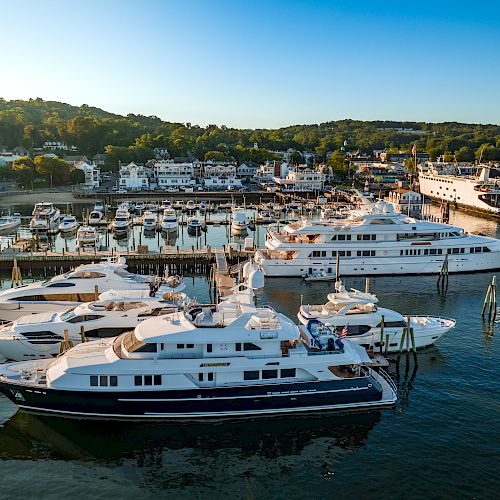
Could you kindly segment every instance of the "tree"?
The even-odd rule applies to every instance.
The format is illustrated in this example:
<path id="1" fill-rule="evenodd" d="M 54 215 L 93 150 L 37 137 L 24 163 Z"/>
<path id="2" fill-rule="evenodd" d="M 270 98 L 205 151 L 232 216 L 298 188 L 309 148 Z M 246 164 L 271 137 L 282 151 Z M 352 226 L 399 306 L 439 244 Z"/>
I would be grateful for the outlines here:
<path id="1" fill-rule="evenodd" d="M 457 162 L 470 162 L 474 161 L 474 153 L 469 147 L 465 146 L 464 146 L 457 150 L 455 152 L 455 158 Z"/>
<path id="2" fill-rule="evenodd" d="M 36 173 L 52 185 L 60 186 L 70 184 L 70 174 L 71 168 L 70 164 L 58 158 L 53 158 L 45 156 L 37 156 L 34 160 L 35 169 Z"/>
<path id="3" fill-rule="evenodd" d="M 24 186 L 28 185 L 33 179 L 35 174 L 35 167 L 34 163 L 32 159 L 26 156 L 24 156 L 13 161 L 10 168 L 13 175 L 14 179 Z"/>
<path id="4" fill-rule="evenodd" d="M 292 152 L 290 156 L 290 163 L 293 165 L 298 165 L 303 163 L 303 158 L 299 151 L 296 151 L 296 150 Z"/>
<path id="5" fill-rule="evenodd" d="M 335 150 L 326 164 L 331 168 L 332 174 L 344 180 L 348 175 L 350 170 L 350 162 L 346 158 L 339 150 Z"/>
<path id="6" fill-rule="evenodd" d="M 211 161 L 209 160 L 216 161 L 227 161 L 227 159 L 226 154 L 220 151 L 209 151 L 205 153 L 204 158 L 205 161 Z"/>

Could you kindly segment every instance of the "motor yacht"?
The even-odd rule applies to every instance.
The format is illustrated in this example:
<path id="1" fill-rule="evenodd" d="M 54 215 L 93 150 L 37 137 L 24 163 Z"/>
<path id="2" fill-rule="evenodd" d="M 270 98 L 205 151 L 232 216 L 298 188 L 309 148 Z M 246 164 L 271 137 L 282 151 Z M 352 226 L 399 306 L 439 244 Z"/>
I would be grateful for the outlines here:
<path id="1" fill-rule="evenodd" d="M 270 210 L 262 210 L 257 213 L 256 217 L 256 221 L 262 223 L 274 223 L 278 220 L 277 219 Z"/>
<path id="2" fill-rule="evenodd" d="M 185 209 L 188 212 L 195 212 L 197 208 L 195 202 L 192 200 L 188 200 L 190 201 L 187 201 Z"/>
<path id="3" fill-rule="evenodd" d="M 248 227 L 248 221 L 245 210 L 245 208 L 235 207 L 232 212 L 232 217 L 231 222 L 233 233 L 242 233 L 246 231 Z"/>
<path id="4" fill-rule="evenodd" d="M 103 203 L 99 201 L 97 201 L 94 205 L 93 210 L 105 213 L 105 207 Z"/>
<path id="5" fill-rule="evenodd" d="M 169 233 L 173 233 L 178 231 L 178 226 L 177 217 L 176 213 L 174 209 L 170 208 L 171 209 L 165 209 L 162 216 L 160 224 L 162 232 Z"/>
<path id="6" fill-rule="evenodd" d="M 113 338 L 79 344 L 57 358 L 8 363 L 0 366 L 0 391 L 21 408 L 56 414 L 60 416 L 82 416 L 113 419 L 188 419 L 263 416 L 331 410 L 357 410 L 392 406 L 397 398 L 395 385 L 383 370 L 375 371 L 364 349 L 348 340 L 342 340 L 334 334 L 326 341 L 305 329 L 301 331 L 290 319 L 269 307 L 259 307 L 254 304 L 252 290 L 236 292 L 218 305 L 195 306 L 186 310 L 151 318 L 139 323 L 134 330 Z"/>
<path id="7" fill-rule="evenodd" d="M 21 218 L 20 214 L 16 212 L 12 215 L 4 216 L 0 217 L 0 235 L 10 234 L 16 231 L 21 225 Z"/>
<path id="8" fill-rule="evenodd" d="M 71 233 L 77 230 L 79 224 L 75 216 L 71 215 L 65 215 L 61 220 L 60 224 L 59 225 L 59 231 L 64 234 L 67 233 Z"/>
<path id="9" fill-rule="evenodd" d="M 84 247 L 96 248 L 98 249 L 100 241 L 100 238 L 95 228 L 88 225 L 84 225 L 79 227 L 77 231 L 76 242 L 76 248 L 86 248 Z"/>
<path id="10" fill-rule="evenodd" d="M 159 290 L 151 298 L 149 290 L 131 290 L 127 291 L 113 290 L 100 295 L 97 301 L 80 304 L 62 312 L 46 312 L 23 316 L 16 320 L 0 327 L 0 355 L 10 360 L 40 359 L 58 356 L 61 343 L 66 338 L 74 344 L 116 336 L 124 332 L 132 330 L 141 322 L 149 318 L 159 316 L 176 311 L 188 302 L 185 294 L 181 292 L 173 292 L 172 288 L 160 286 Z"/>
<path id="11" fill-rule="evenodd" d="M 384 352 L 395 352 L 399 351 L 403 330 L 409 323 L 413 329 L 416 348 L 428 347 L 433 344 L 443 335 L 454 327 L 456 323 L 453 319 L 430 316 L 414 315 L 404 316 L 398 312 L 377 306 L 378 298 L 374 294 L 362 292 L 355 289 L 347 290 L 340 280 L 335 284 L 335 292 L 328 294 L 328 303 L 321 305 L 301 305 L 298 315 L 299 321 L 310 331 L 321 329 L 323 324 L 329 326 L 331 331 L 337 334 L 344 333 L 348 339 L 368 349 L 373 350 L 383 348 Z M 410 342 L 401 348 L 412 347 Z"/>
<path id="12" fill-rule="evenodd" d="M 132 224 L 131 217 L 127 207 L 120 206 L 117 210 L 114 218 L 111 224 L 111 230 L 117 233 L 124 233 L 128 232 Z"/>
<path id="13" fill-rule="evenodd" d="M 173 203 L 173 208 L 176 210 L 183 210 L 184 206 L 183 201 L 181 200 L 175 200 Z"/>
<path id="14" fill-rule="evenodd" d="M 51 234 L 56 234 L 59 230 L 60 210 L 53 205 L 55 204 L 48 202 L 41 202 L 35 204 L 30 222 L 30 230 L 35 233 L 40 232 Z"/>
<path id="15" fill-rule="evenodd" d="M 148 210 L 144 212 L 143 219 L 143 227 L 145 231 L 156 231 L 158 223 L 157 218 L 157 214 Z"/>
<path id="16" fill-rule="evenodd" d="M 435 274 L 441 272 L 446 257 L 449 273 L 456 273 L 500 269 L 500 240 L 483 236 L 468 234 L 460 227 L 428 221 L 422 221 L 394 211 L 391 203 L 376 201 L 351 212 L 346 219 L 323 221 L 303 218 L 298 222 L 288 224 L 283 228 L 270 228 L 266 234 L 265 249 L 257 250 L 255 259 L 266 276 L 302 276 L 323 271 L 329 274 L 333 272 L 338 254 L 340 259 L 343 276 L 389 275 L 404 274 Z"/>
<path id="17" fill-rule="evenodd" d="M 127 271 L 125 258 L 108 259 L 97 263 L 81 265 L 73 270 L 44 281 L 40 281 L 5 290 L 0 292 L 0 320 L 6 320 L 11 321 L 25 315 L 49 310 L 56 311 L 63 311 L 73 306 L 96 299 L 98 293 L 111 289 L 148 289 L 153 277 L 133 274 Z"/>
<path id="18" fill-rule="evenodd" d="M 168 209 L 172 209 L 172 201 L 170 200 L 163 200 L 161 203 L 160 208 L 163 212 L 164 211 Z"/>
<path id="19" fill-rule="evenodd" d="M 88 219 L 88 224 L 92 226 L 93 225 L 99 225 L 106 222 L 106 218 L 104 213 L 103 211 L 99 211 L 94 209 L 90 213 Z"/>
<path id="20" fill-rule="evenodd" d="M 199 220 L 195 217 L 191 217 L 188 221 L 187 228 L 188 232 L 193 235 L 200 235 L 202 231 L 202 225 Z"/>

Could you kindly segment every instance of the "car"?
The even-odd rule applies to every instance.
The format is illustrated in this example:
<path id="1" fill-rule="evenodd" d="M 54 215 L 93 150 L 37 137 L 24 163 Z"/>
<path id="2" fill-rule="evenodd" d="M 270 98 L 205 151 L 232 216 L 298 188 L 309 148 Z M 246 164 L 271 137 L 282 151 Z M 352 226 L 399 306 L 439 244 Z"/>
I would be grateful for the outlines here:
<path id="1" fill-rule="evenodd" d="M 122 188 L 121 188 L 116 191 L 118 195 L 119 194 L 127 194 L 127 190 Z"/>

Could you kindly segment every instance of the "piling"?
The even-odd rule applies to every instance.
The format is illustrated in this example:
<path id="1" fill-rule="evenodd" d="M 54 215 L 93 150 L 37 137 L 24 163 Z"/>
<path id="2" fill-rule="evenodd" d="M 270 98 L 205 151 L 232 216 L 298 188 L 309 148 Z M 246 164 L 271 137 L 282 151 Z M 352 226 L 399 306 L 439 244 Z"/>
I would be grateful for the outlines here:
<path id="1" fill-rule="evenodd" d="M 486 314 L 487 310 L 488 321 L 495 321 L 497 313 L 497 306 L 496 283 L 496 275 L 494 275 L 490 284 L 489 284 L 482 308 L 482 317 L 484 321 Z"/>

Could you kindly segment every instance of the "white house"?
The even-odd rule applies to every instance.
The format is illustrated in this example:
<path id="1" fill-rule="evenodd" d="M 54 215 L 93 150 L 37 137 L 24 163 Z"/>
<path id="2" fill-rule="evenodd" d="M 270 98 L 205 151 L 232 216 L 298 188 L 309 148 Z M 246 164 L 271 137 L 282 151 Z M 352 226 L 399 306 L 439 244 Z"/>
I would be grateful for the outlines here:
<path id="1" fill-rule="evenodd" d="M 154 175 L 158 189 L 162 189 L 186 187 L 191 187 L 195 185 L 193 163 L 177 163 L 172 160 L 161 160 L 155 162 L 153 169 L 154 169 Z"/>
<path id="2" fill-rule="evenodd" d="M 119 181 L 119 187 L 127 190 L 148 189 L 149 187 L 149 178 L 148 174 L 147 169 L 143 166 L 138 165 L 132 162 L 127 165 L 121 165 L 119 173 L 120 176 Z"/>
<path id="3" fill-rule="evenodd" d="M 78 169 L 83 171 L 85 176 L 85 188 L 89 189 L 98 188 L 100 185 L 100 168 L 94 163 L 89 163 L 81 161 L 74 164 L 74 167 Z"/>
<path id="4" fill-rule="evenodd" d="M 211 165 L 207 164 L 204 168 L 203 175 L 203 182 L 205 187 L 211 189 L 227 189 L 228 187 L 237 188 L 243 187 L 242 186 L 241 180 L 237 178 L 236 174 L 237 166 L 230 164 L 215 164 Z"/>
<path id="5" fill-rule="evenodd" d="M 283 191 L 311 191 L 324 189 L 325 175 L 321 172 L 310 169 L 303 166 L 296 167 L 289 170 L 285 177 L 274 177 L 273 179 L 278 186 L 280 186 Z"/>
<path id="6" fill-rule="evenodd" d="M 10 152 L 0 152 L 0 166 L 3 166 L 16 160 L 20 158 L 20 156 L 14 153 Z"/>
<path id="7" fill-rule="evenodd" d="M 246 162 L 248 163 L 243 163 L 239 165 L 236 169 L 236 173 L 239 178 L 244 179 L 252 179 L 257 171 L 259 167 L 259 164 L 252 162 Z"/>
<path id="8" fill-rule="evenodd" d="M 257 181 L 262 182 L 267 182 L 272 181 L 275 176 L 281 176 L 281 162 L 271 161 L 273 162 L 267 162 L 259 166 L 256 171 L 254 177 Z"/>

